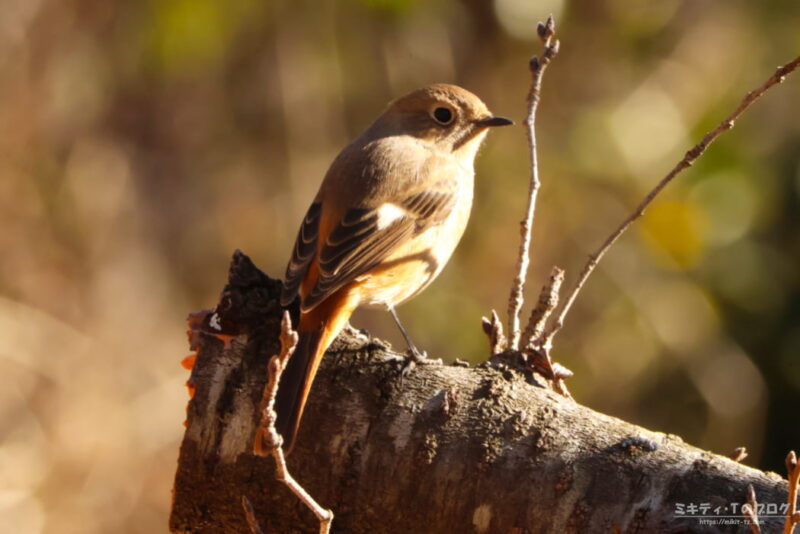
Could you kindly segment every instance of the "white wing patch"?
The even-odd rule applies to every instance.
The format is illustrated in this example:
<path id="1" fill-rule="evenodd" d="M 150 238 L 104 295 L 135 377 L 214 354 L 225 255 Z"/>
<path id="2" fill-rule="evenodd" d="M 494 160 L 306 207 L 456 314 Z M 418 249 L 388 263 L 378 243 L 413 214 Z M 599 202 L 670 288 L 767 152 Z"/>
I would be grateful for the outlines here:
<path id="1" fill-rule="evenodd" d="M 397 220 L 407 215 L 406 210 L 392 203 L 383 203 L 377 210 L 377 229 L 381 230 L 386 228 Z"/>

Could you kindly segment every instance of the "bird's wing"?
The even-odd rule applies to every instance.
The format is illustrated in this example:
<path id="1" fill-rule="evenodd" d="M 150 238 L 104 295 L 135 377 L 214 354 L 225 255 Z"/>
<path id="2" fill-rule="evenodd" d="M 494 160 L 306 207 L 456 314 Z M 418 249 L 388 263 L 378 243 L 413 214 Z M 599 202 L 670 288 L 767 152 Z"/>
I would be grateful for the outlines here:
<path id="1" fill-rule="evenodd" d="M 310 207 L 300 227 L 291 258 L 286 270 L 284 285 L 281 295 L 281 306 L 288 306 L 296 298 L 298 290 L 317 249 L 321 211 L 321 202 L 314 202 Z"/>
<path id="2" fill-rule="evenodd" d="M 430 227 L 442 223 L 452 211 L 456 199 L 452 192 L 441 189 L 426 189 L 412 194 L 397 202 L 384 203 L 374 208 L 349 208 L 327 236 L 319 249 L 318 265 L 319 272 L 315 283 L 302 302 L 302 309 L 306 311 L 313 308 L 334 292 L 377 266 L 409 239 Z"/>

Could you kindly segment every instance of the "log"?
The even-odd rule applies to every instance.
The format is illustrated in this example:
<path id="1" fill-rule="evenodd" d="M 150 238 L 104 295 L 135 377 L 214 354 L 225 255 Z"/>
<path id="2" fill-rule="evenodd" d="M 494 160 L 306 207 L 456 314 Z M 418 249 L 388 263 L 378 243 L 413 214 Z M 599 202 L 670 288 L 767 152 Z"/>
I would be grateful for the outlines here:
<path id="1" fill-rule="evenodd" d="M 742 533 L 751 531 L 740 514 L 748 484 L 753 484 L 762 509 L 761 524 L 764 534 L 782 532 L 781 505 L 787 501 L 787 484 L 779 475 L 759 471 L 684 443 L 679 437 L 653 432 L 594 411 L 548 390 L 512 355 L 499 356 L 475 368 L 443 364 L 421 365 L 405 376 L 401 372 L 403 358 L 382 343 L 348 328 L 330 348 L 317 376 L 295 449 L 287 460 L 292 474 L 320 504 L 334 511 L 333 533 L 610 533 Z M 250 533 L 242 505 L 243 495 L 251 501 L 264 533 L 317 533 L 318 521 L 285 487 L 275 481 L 273 459 L 251 454 L 269 357 L 279 352 L 280 282 L 265 276 L 241 251 L 233 256 L 228 282 L 215 309 L 190 315 L 190 346 L 198 355 L 189 381 L 195 392 L 187 408 L 187 425 L 176 472 L 170 530 L 177 533 Z"/>

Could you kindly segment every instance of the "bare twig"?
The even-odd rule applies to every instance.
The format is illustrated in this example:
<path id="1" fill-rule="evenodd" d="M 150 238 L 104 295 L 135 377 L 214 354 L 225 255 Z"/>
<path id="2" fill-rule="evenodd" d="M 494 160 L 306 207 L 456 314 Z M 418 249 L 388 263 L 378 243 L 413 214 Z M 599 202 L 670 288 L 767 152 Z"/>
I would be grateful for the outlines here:
<path id="1" fill-rule="evenodd" d="M 276 478 L 287 486 L 316 516 L 320 522 L 320 534 L 328 534 L 333 518 L 333 511 L 322 508 L 291 475 L 286 465 L 284 453 L 282 447 L 282 438 L 275 428 L 276 416 L 274 409 L 275 400 L 281 375 L 289 358 L 295 350 L 298 340 L 298 334 L 293 329 L 288 311 L 284 311 L 281 324 L 280 340 L 281 344 L 281 352 L 270 359 L 268 369 L 268 380 L 263 393 L 263 404 L 262 418 L 256 433 L 256 437 L 253 448 L 254 454 L 261 456 L 272 455 L 276 462 Z M 254 516 L 252 521 L 258 526 Z"/>
<path id="2" fill-rule="evenodd" d="M 783 534 L 793 534 L 796 524 L 800 523 L 800 514 L 797 510 L 798 487 L 800 484 L 800 464 L 794 451 L 790 451 L 786 458 L 786 464 L 788 475 L 788 504 L 785 521 Z"/>
<path id="3" fill-rule="evenodd" d="M 253 508 L 252 504 L 248 498 L 243 495 L 241 499 L 247 522 L 251 532 L 251 534 L 263 534 L 263 530 L 261 529 L 255 516 L 255 512 Z"/>
<path id="4" fill-rule="evenodd" d="M 742 511 L 744 515 L 749 521 L 750 527 L 753 534 L 761 534 L 761 530 L 758 518 L 758 504 L 756 498 L 754 487 L 749 483 L 747 491 L 747 503 L 742 506 Z"/>
<path id="5" fill-rule="evenodd" d="M 551 363 L 555 378 L 553 381 L 553 390 L 564 397 L 571 399 L 572 398 L 571 394 L 565 384 L 564 379 L 573 376 L 573 373 L 568 369 L 557 363 Z"/>
<path id="6" fill-rule="evenodd" d="M 521 339 L 521 346 L 525 347 L 532 343 L 536 343 L 540 339 L 544 332 L 547 321 L 551 314 L 558 304 L 560 288 L 564 279 L 564 270 L 554 265 L 548 283 L 544 285 L 540 293 L 537 305 L 532 312 L 525 330 Z"/>
<path id="7" fill-rule="evenodd" d="M 559 48 L 559 40 L 553 40 L 555 32 L 555 23 L 551 14 L 546 23 L 539 23 L 537 30 L 540 39 L 544 45 L 544 51 L 541 58 L 533 56 L 530 61 L 529 66 L 532 77 L 531 84 L 528 94 L 528 113 L 525 121 L 527 131 L 530 153 L 531 171 L 529 196 L 525 219 L 521 223 L 521 241 L 517 266 L 517 274 L 514 280 L 509 298 L 508 313 L 508 325 L 509 347 L 514 350 L 519 350 L 520 334 L 520 324 L 519 317 L 523 302 L 523 291 L 528 269 L 533 221 L 537 196 L 540 185 L 536 144 L 535 127 L 536 113 L 540 99 L 541 83 L 543 74 L 551 60 L 557 55 Z"/>
<path id="8" fill-rule="evenodd" d="M 681 172 L 692 165 L 705 151 L 712 142 L 722 133 L 731 129 L 734 125 L 735 120 L 768 90 L 775 85 L 780 83 L 800 65 L 800 55 L 790 62 L 780 67 L 758 88 L 746 94 L 736 109 L 732 112 L 714 129 L 706 134 L 700 142 L 688 151 L 669 173 L 665 176 L 661 180 L 640 203 L 634 212 L 619 225 L 595 252 L 590 255 L 574 286 L 562 306 L 554 322 L 549 326 L 546 337 L 549 343 L 563 325 L 565 318 L 586 281 L 606 252 L 632 223 L 644 214 L 645 210 L 662 189 L 674 179 Z"/>
<path id="9" fill-rule="evenodd" d="M 551 347 L 544 336 L 545 326 L 549 317 L 556 307 L 558 303 L 560 289 L 564 278 L 564 271 L 555 265 L 552 270 L 549 280 L 543 287 L 540 293 L 538 302 L 532 313 L 522 337 L 522 351 L 526 358 L 527 364 L 545 378 L 551 381 L 553 390 L 566 397 L 571 397 L 563 379 L 573 376 L 572 372 L 565 367 L 552 361 L 550 354 Z"/>
<path id="10" fill-rule="evenodd" d="M 748 453 L 746 447 L 736 447 L 728 456 L 734 461 L 738 463 L 742 462 L 742 461 L 748 457 Z"/>
<path id="11" fill-rule="evenodd" d="M 503 327 L 496 311 L 492 309 L 491 320 L 484 317 L 482 319 L 482 327 L 484 331 L 489 339 L 490 347 L 490 356 L 501 353 L 506 347 L 506 339 L 503 332 Z"/>
<path id="12" fill-rule="evenodd" d="M 274 410 L 274 405 L 280 379 L 285 366 L 295 349 L 298 341 L 298 334 L 293 329 L 288 311 L 284 311 L 281 323 L 281 330 L 279 339 L 281 344 L 281 350 L 280 354 L 272 356 L 268 364 L 268 380 L 263 391 L 262 406 L 262 417 L 256 435 L 256 439 L 254 443 L 254 454 L 261 456 L 266 456 L 272 453 L 273 449 L 282 447 L 282 439 L 275 426 L 277 416 Z"/>

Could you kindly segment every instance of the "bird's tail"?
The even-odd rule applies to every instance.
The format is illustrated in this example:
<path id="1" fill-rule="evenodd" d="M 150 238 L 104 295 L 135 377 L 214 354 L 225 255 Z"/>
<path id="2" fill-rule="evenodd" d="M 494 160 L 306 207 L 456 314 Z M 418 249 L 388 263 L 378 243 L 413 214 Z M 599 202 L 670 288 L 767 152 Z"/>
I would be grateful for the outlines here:
<path id="1" fill-rule="evenodd" d="M 294 444 L 299 428 L 300 422 L 313 380 L 323 356 L 328 347 L 338 334 L 352 313 L 355 307 L 350 299 L 329 299 L 307 314 L 303 314 L 298 329 L 299 339 L 294 352 L 290 358 L 282 375 L 276 396 L 275 409 L 277 414 L 276 429 L 282 435 L 284 442 L 283 447 L 286 454 L 290 452 Z"/>

